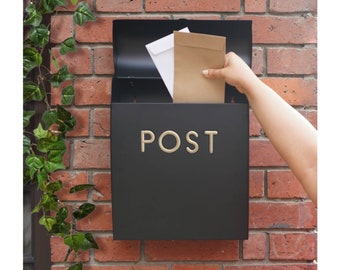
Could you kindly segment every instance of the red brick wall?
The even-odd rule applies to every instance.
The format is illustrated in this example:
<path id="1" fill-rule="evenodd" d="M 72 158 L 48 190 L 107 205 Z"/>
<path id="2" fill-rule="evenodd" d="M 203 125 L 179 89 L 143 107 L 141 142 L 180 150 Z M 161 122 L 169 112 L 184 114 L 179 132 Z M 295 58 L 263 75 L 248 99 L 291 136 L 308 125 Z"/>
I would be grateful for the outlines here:
<path id="1" fill-rule="evenodd" d="M 215 0 L 87 0 L 98 20 L 81 26 L 73 26 L 68 12 L 72 7 L 60 10 L 52 19 L 52 39 L 56 46 L 53 50 L 59 63 L 68 63 L 70 71 L 78 76 L 74 83 L 75 91 L 75 102 L 70 108 L 77 118 L 77 128 L 69 134 L 67 154 L 65 158 L 66 170 L 55 174 L 68 186 L 81 183 L 93 183 L 97 186 L 96 190 L 72 196 L 63 191 L 62 198 L 71 207 L 88 198 L 97 205 L 95 212 L 87 218 L 77 223 L 77 230 L 93 231 L 100 249 L 82 253 L 83 257 L 86 261 L 86 270 L 158 270 L 284 270 L 314 270 L 318 267 L 313 262 L 316 258 L 316 210 L 295 178 L 270 143 L 250 110 L 250 192 L 249 239 L 244 241 L 120 241 L 112 239 L 110 179 L 110 155 L 109 124 L 111 76 L 114 72 L 112 44 L 112 20 L 120 18 L 137 18 L 176 19 L 180 18 L 228 20 L 249 19 L 253 20 L 253 70 L 265 82 L 272 87 L 288 102 L 316 126 L 317 116 L 317 97 L 316 0 Z M 62 262 L 66 251 L 59 238 L 51 239 L 53 269 L 64 269 Z M 78 51 L 66 56 L 61 56 L 57 54 L 58 44 L 72 33 L 78 42 Z M 57 103 L 59 98 L 57 89 L 52 89 L 52 100 Z"/>

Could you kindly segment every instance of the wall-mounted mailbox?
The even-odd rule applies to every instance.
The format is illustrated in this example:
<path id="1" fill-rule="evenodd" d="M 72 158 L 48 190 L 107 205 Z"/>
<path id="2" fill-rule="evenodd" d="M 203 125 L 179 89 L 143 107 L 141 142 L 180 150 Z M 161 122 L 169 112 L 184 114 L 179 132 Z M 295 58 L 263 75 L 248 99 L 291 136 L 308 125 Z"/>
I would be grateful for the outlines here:
<path id="1" fill-rule="evenodd" d="M 227 40 L 227 51 L 234 51 L 251 65 L 252 39 L 251 21 L 164 20 L 113 20 L 113 36 L 115 73 L 112 84 L 111 127 L 111 153 L 113 228 L 114 239 L 248 239 L 248 134 L 249 118 L 247 98 L 231 86 L 226 85 L 225 104 L 174 104 L 144 45 L 187 26 L 191 32 L 225 36 Z"/>

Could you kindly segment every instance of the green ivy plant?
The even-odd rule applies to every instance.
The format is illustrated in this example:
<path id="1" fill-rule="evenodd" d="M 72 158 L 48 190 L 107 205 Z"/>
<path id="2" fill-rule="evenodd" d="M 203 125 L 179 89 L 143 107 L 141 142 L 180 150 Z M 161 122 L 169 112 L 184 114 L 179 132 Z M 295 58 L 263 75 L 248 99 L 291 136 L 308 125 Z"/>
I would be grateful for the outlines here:
<path id="1" fill-rule="evenodd" d="M 75 262 L 70 263 L 69 270 L 83 270 L 83 264 L 80 260 L 78 254 L 80 250 L 98 249 L 97 244 L 92 234 L 75 231 L 75 220 L 79 220 L 89 215 L 95 209 L 95 205 L 87 202 L 79 206 L 72 214 L 73 218 L 69 221 L 69 210 L 58 198 L 56 193 L 63 188 L 62 180 L 52 180 L 51 175 L 55 171 L 65 169 L 63 162 L 63 156 L 66 151 L 66 133 L 74 129 L 77 120 L 65 107 L 73 103 L 74 91 L 73 86 L 68 86 L 61 90 L 61 103 L 53 107 L 50 104 L 47 87 L 59 88 L 62 82 L 72 80 L 76 77 L 69 72 L 67 65 L 59 66 L 50 49 L 50 26 L 43 23 L 44 17 L 56 12 L 56 8 L 64 7 L 68 4 L 66 0 L 42 0 L 38 1 L 30 1 L 25 8 L 23 24 L 25 34 L 23 44 L 23 133 L 24 185 L 34 184 L 41 192 L 40 201 L 31 212 L 40 215 L 39 223 L 52 235 L 63 237 L 64 243 L 69 247 L 65 258 L 66 263 L 71 252 L 75 254 Z M 96 20 L 87 3 L 76 0 L 71 0 L 72 4 L 77 6 L 73 14 L 73 23 L 81 25 L 88 21 Z M 60 47 L 60 54 L 64 55 L 72 51 L 76 51 L 76 43 L 72 36 L 63 41 Z M 95 185 L 85 184 L 75 186 L 70 189 L 70 193 L 91 189 Z M 57 72 L 52 73 L 49 67 L 45 66 L 43 61 L 46 56 L 50 58 Z M 42 113 L 30 108 L 30 104 L 43 103 L 45 109 Z M 34 118 L 39 119 L 38 124 L 32 127 Z"/>

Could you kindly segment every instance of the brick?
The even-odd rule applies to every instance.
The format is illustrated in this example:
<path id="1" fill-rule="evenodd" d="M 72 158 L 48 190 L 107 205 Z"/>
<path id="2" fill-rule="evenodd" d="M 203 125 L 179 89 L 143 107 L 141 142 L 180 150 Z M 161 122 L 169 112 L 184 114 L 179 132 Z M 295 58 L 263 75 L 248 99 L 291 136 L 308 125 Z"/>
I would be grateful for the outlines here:
<path id="1" fill-rule="evenodd" d="M 168 266 L 166 265 L 147 265 L 137 264 L 139 265 L 134 264 L 135 265 L 122 265 L 112 266 L 114 265 L 106 266 L 84 266 L 84 270 L 168 270 Z"/>
<path id="2" fill-rule="evenodd" d="M 226 266 L 222 269 L 225 270 L 317 270 L 317 265 L 315 264 L 290 264 L 276 265 L 278 264 L 272 265 L 269 262 L 269 264 L 258 266 L 260 265 L 248 266 L 250 265 L 244 266 Z"/>
<path id="3" fill-rule="evenodd" d="M 313 75 L 317 73 L 317 52 L 316 48 L 304 48 L 300 49 L 294 48 L 267 48 L 267 70 L 268 74 L 274 74 L 305 75 Z"/>
<path id="4" fill-rule="evenodd" d="M 73 19 L 71 15 L 55 15 L 51 17 L 51 24 L 50 39 L 51 43 L 60 43 L 64 41 L 65 39 L 73 36 Z"/>
<path id="5" fill-rule="evenodd" d="M 145 3 L 145 10 L 148 12 L 206 12 L 210 11 L 223 12 L 236 12 L 240 11 L 240 0 L 227 0 L 229 1 L 221 0 L 210 1 L 208 0 L 150 0 L 146 0 Z"/>
<path id="6" fill-rule="evenodd" d="M 111 205 L 99 205 L 97 204 L 95 209 L 91 214 L 84 218 L 78 221 L 77 220 L 76 226 L 77 230 L 84 231 L 112 231 L 112 209 Z"/>
<path id="7" fill-rule="evenodd" d="M 215 264 L 208 265 L 206 264 L 202 265 L 198 264 L 177 264 L 172 266 L 171 270 L 219 270 L 219 265 Z"/>
<path id="8" fill-rule="evenodd" d="M 112 78 L 102 78 L 96 77 L 98 78 L 77 78 L 74 83 L 75 95 L 74 103 L 78 106 L 89 105 L 109 105 L 111 98 L 111 82 Z"/>
<path id="9" fill-rule="evenodd" d="M 249 143 L 249 165 L 252 166 L 260 167 L 273 166 L 285 166 L 286 164 L 284 161 L 269 141 L 270 140 L 250 140 Z"/>
<path id="10" fill-rule="evenodd" d="M 52 52 L 56 59 L 60 68 L 64 65 L 67 65 L 68 67 L 69 72 L 75 75 L 87 75 L 92 73 L 91 66 L 91 61 L 90 48 L 82 48 L 78 47 L 76 52 L 69 52 L 68 54 L 64 55 L 60 55 L 58 47 L 53 47 Z M 52 73 L 58 72 L 54 66 L 52 62 L 51 64 L 51 69 Z"/>
<path id="11" fill-rule="evenodd" d="M 94 51 L 94 68 L 95 74 L 99 74 L 101 75 L 105 74 L 112 75 L 114 74 L 114 70 L 113 53 L 112 47 L 101 47 L 99 48 L 95 48 Z"/>
<path id="12" fill-rule="evenodd" d="M 67 110 L 76 118 L 76 124 L 74 130 L 70 131 L 67 133 L 67 137 L 76 137 L 89 136 L 90 124 L 90 111 L 87 109 L 71 109 Z"/>
<path id="13" fill-rule="evenodd" d="M 64 241 L 62 237 L 56 237 L 52 236 L 50 240 L 51 252 L 51 262 L 64 262 L 68 249 L 68 246 L 64 244 Z M 76 261 L 77 258 L 83 262 L 88 262 L 89 260 L 89 251 L 79 251 L 79 256 L 80 257 L 76 258 L 74 252 L 72 252 L 68 258 L 67 262 L 72 262 Z"/>
<path id="14" fill-rule="evenodd" d="M 70 194 L 69 191 L 73 186 L 83 184 L 88 184 L 88 174 L 85 172 L 80 172 L 62 171 L 58 171 L 51 174 L 51 178 L 55 181 L 57 180 L 61 180 L 63 184 L 63 189 L 59 192 L 55 193 L 61 201 L 87 201 L 88 191 L 84 190 L 76 193 Z"/>
<path id="15" fill-rule="evenodd" d="M 74 168 L 79 169 L 87 169 L 91 168 L 104 169 L 110 168 L 110 141 L 107 139 L 89 139 L 87 140 L 75 140 L 74 145 L 74 155 L 73 164 Z"/>
<path id="16" fill-rule="evenodd" d="M 265 13 L 266 11 L 266 0 L 245 0 L 245 12 L 248 13 Z"/>
<path id="17" fill-rule="evenodd" d="M 316 129 L 317 127 L 318 114 L 316 110 L 304 110 L 299 112 L 315 127 Z"/>
<path id="18" fill-rule="evenodd" d="M 75 30 L 75 38 L 77 42 L 82 43 L 112 43 L 112 22 L 114 18 L 115 17 L 106 17 L 108 16 L 103 17 L 97 16 L 96 21 L 82 25 L 83 26 L 76 25 Z"/>
<path id="19" fill-rule="evenodd" d="M 102 262 L 113 262 L 117 261 L 124 262 L 136 262 L 140 260 L 140 241 L 134 240 L 115 240 L 111 237 L 99 237 L 95 239 L 99 248 L 94 251 L 94 257 L 95 261 Z"/>
<path id="20" fill-rule="evenodd" d="M 96 186 L 95 185 L 95 190 L 92 191 L 92 199 L 95 201 L 110 201 L 111 199 L 111 174 L 107 173 L 95 173 L 93 176 L 93 182 Z"/>
<path id="21" fill-rule="evenodd" d="M 281 0 L 271 0 L 269 4 L 269 8 L 270 12 L 275 13 L 285 13 L 304 12 L 317 12 L 317 0 L 297 0 L 293 1 Z"/>
<path id="22" fill-rule="evenodd" d="M 221 20 L 221 15 L 217 14 L 198 14 L 200 13 L 194 14 L 190 14 L 190 13 L 188 14 L 174 14 L 173 17 L 175 19 L 180 19 L 197 20 Z"/>
<path id="23" fill-rule="evenodd" d="M 58 104 L 58 105 L 62 104 L 61 100 L 62 96 L 61 97 L 63 89 L 69 86 L 72 86 L 72 80 L 68 80 L 63 82 L 56 88 L 51 86 L 51 105 L 54 106 Z"/>
<path id="24" fill-rule="evenodd" d="M 316 228 L 317 221 L 317 215 L 315 207 L 311 202 L 284 203 L 282 202 L 251 202 L 249 208 L 249 228 L 254 229 L 312 229 Z"/>
<path id="25" fill-rule="evenodd" d="M 249 115 L 249 136 L 253 137 L 257 137 L 261 136 L 261 132 L 262 128 L 252 110 L 251 112 L 250 110 Z"/>
<path id="26" fill-rule="evenodd" d="M 256 170 L 250 170 L 249 173 L 249 197 L 252 198 L 260 198 L 264 196 L 264 171 Z"/>
<path id="27" fill-rule="evenodd" d="M 289 233 L 285 234 L 281 233 L 275 234 L 270 234 L 269 238 L 270 240 L 270 251 L 269 256 L 270 260 L 299 260 L 303 261 L 312 260 L 316 259 L 316 233 Z"/>
<path id="28" fill-rule="evenodd" d="M 293 106 L 317 106 L 317 83 L 316 79 L 291 78 L 269 77 L 265 77 L 260 79 L 275 91 L 288 103 Z M 285 62 L 285 59 L 280 61 Z M 274 63 L 271 64 L 274 65 Z"/>
<path id="29" fill-rule="evenodd" d="M 108 137 L 110 134 L 110 120 L 109 122 L 110 116 L 110 109 L 108 108 L 106 109 L 96 109 L 94 110 L 93 121 L 93 130 L 94 136 L 103 136 Z"/>
<path id="30" fill-rule="evenodd" d="M 262 48 L 258 48 L 254 47 L 252 50 L 252 66 L 251 66 L 254 73 L 259 76 L 259 75 L 263 75 L 264 69 L 263 53 L 263 49 Z"/>
<path id="31" fill-rule="evenodd" d="M 263 260 L 265 259 L 266 251 L 266 235 L 263 233 L 255 233 L 257 234 L 252 233 L 254 234 L 249 234 L 249 236 L 248 240 L 244 240 L 243 243 L 243 258 L 246 260 Z"/>
<path id="32" fill-rule="evenodd" d="M 288 198 L 307 198 L 307 195 L 299 181 L 296 178 L 291 171 L 269 171 L 267 175 L 268 183 L 267 182 L 268 192 L 268 198 L 279 198 L 283 199 Z"/>
<path id="33" fill-rule="evenodd" d="M 130 13 L 137 12 L 142 12 L 143 10 L 143 1 L 141 0 L 122 0 L 97 0 L 96 3 L 96 11 L 99 12 L 126 12 Z"/>
<path id="34" fill-rule="evenodd" d="M 239 259 L 239 245 L 238 241 L 212 240 L 199 240 L 193 241 L 187 240 L 165 241 L 161 241 L 154 240 L 150 241 L 145 241 L 145 256 L 147 261 L 189 261 L 193 260 L 202 261 L 212 261 L 216 260 L 223 261 L 235 261 Z"/>
<path id="35" fill-rule="evenodd" d="M 228 17 L 228 20 L 252 20 L 253 38 L 253 44 L 317 44 L 317 19 L 312 16 L 283 16 L 277 17 L 273 16 L 253 15 L 247 15 L 245 16 L 232 16 Z"/>
<path id="36" fill-rule="evenodd" d="M 71 159 L 70 155 L 71 151 L 71 143 L 69 139 L 66 139 L 65 145 L 66 147 L 66 151 L 63 156 L 63 164 L 64 164 L 66 169 L 69 169 L 70 167 L 70 161 Z"/>

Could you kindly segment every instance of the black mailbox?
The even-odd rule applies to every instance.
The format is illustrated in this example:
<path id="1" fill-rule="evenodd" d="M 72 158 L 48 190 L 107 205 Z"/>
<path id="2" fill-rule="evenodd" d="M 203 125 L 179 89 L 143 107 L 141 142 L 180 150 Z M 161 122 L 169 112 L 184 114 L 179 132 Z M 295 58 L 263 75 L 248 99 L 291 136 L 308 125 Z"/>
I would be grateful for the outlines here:
<path id="1" fill-rule="evenodd" d="M 145 45 L 187 26 L 191 32 L 225 36 L 227 40 L 227 51 L 234 51 L 251 66 L 252 44 L 252 36 L 251 21 L 169 20 L 115 20 L 113 24 L 113 35 L 115 74 L 112 81 L 111 127 L 111 158 L 113 229 L 114 239 L 248 239 L 248 181 L 249 117 L 247 99 L 233 87 L 226 85 L 225 94 L 225 104 L 173 104 L 170 95 L 147 51 Z"/>

